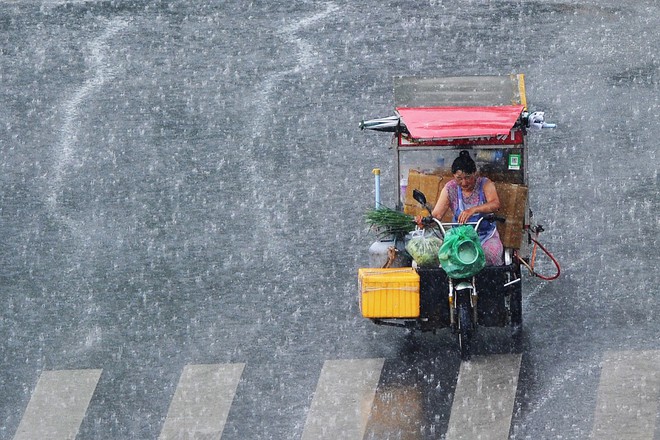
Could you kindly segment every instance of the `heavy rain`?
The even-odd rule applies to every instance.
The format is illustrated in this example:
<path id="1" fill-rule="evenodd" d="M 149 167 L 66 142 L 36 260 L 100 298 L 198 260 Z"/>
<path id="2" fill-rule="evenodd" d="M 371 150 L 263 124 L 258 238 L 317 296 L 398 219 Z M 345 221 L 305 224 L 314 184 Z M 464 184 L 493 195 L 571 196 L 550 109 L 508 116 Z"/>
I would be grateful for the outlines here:
<path id="1" fill-rule="evenodd" d="M 655 0 L 434 0 L 413 2 L 146 0 L 0 0 L 0 307 L 0 438 L 153 439 L 446 439 L 471 438 L 504 439 L 660 439 L 659 251 L 658 140 L 660 136 L 660 4 Z M 495 75 L 524 74 L 530 110 L 541 110 L 558 128 L 529 134 L 529 200 L 535 219 L 546 231 L 539 238 L 561 263 L 562 276 L 550 283 L 523 273 L 523 334 L 517 346 L 506 329 L 481 328 L 474 339 L 474 359 L 462 363 L 450 330 L 422 333 L 375 325 L 359 313 L 357 269 L 368 264 L 370 244 L 377 239 L 364 220 L 374 201 L 373 168 L 381 168 L 382 203 L 395 207 L 398 184 L 389 134 L 359 131 L 360 120 L 393 114 L 393 78 Z M 539 270 L 553 272 L 552 264 L 540 258 Z"/>

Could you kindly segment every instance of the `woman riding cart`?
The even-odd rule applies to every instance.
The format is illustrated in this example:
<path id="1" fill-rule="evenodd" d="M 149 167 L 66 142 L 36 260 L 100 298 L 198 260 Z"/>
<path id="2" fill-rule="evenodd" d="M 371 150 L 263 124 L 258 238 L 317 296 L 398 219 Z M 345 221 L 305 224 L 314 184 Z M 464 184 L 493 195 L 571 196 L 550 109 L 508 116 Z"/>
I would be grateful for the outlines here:
<path id="1" fill-rule="evenodd" d="M 528 114 L 523 75 L 441 78 L 396 78 L 394 91 L 396 112 L 394 116 L 362 122 L 360 128 L 393 133 L 396 177 L 396 209 L 388 210 L 380 202 L 380 174 L 376 173 L 376 206 L 369 220 L 383 235 L 370 249 L 370 267 L 359 269 L 359 298 L 362 315 L 376 323 L 426 331 L 449 327 L 457 334 L 462 358 L 470 356 L 470 340 L 478 325 L 498 327 L 509 326 L 518 334 L 522 323 L 522 295 L 521 264 L 532 270 L 537 241 L 531 235 L 540 231 L 540 227 L 531 225 L 528 205 L 527 146 L 526 136 L 529 129 L 547 127 L 540 112 Z M 397 228 L 393 228 L 393 218 L 398 216 Z M 534 243 L 531 259 L 529 246 Z M 408 227 L 401 227 L 401 218 Z M 405 251 L 421 249 L 420 253 Z"/>

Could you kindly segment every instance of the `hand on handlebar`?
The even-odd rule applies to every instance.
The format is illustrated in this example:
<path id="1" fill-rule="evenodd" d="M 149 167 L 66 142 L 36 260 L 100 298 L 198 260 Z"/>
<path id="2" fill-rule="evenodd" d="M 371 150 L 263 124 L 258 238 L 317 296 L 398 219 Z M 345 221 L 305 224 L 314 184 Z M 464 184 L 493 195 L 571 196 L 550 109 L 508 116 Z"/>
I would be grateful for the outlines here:
<path id="1" fill-rule="evenodd" d="M 419 216 L 415 216 L 414 221 L 414 222 L 418 227 L 423 228 L 432 224 L 433 224 L 433 220 L 432 216 L 423 217 L 418 215 Z"/>
<path id="2" fill-rule="evenodd" d="M 466 223 L 470 218 L 475 213 L 473 208 L 468 208 L 461 212 L 458 217 L 457 221 L 462 224 Z"/>

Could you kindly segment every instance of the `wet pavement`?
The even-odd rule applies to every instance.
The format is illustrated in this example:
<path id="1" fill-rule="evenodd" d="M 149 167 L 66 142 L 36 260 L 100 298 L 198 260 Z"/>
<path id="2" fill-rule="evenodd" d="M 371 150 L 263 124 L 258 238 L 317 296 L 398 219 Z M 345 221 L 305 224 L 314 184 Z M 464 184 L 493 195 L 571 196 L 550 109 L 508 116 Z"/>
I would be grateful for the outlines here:
<path id="1" fill-rule="evenodd" d="M 35 429 L 32 416 L 42 389 L 69 381 L 52 371 L 83 371 L 84 383 L 98 376 L 96 388 L 83 388 L 71 410 L 78 409 L 77 439 L 165 438 L 186 384 L 203 388 L 194 365 L 231 365 L 235 393 L 225 413 L 216 413 L 208 429 L 225 439 L 287 439 L 313 435 L 334 387 L 320 387 L 335 375 L 334 360 L 362 361 L 379 380 L 336 387 L 337 394 L 363 388 L 369 397 L 343 421 L 368 438 L 415 439 L 453 438 L 459 385 L 469 383 L 449 332 L 410 335 L 395 328 L 378 327 L 358 315 L 356 269 L 367 264 L 372 235 L 362 217 L 373 204 L 372 167 L 382 168 L 384 203 L 393 202 L 396 182 L 388 134 L 359 132 L 359 120 L 391 114 L 393 75 L 444 76 L 525 73 L 529 109 L 543 110 L 558 129 L 530 135 L 530 200 L 535 218 L 547 231 L 540 237 L 562 263 L 562 278 L 550 283 L 525 277 L 523 346 L 513 348 L 507 332 L 488 328 L 477 335 L 476 354 L 511 365 L 511 356 L 521 356 L 510 418 L 510 438 L 606 438 L 617 416 L 602 411 L 608 396 L 620 396 L 619 414 L 641 416 L 640 432 L 659 438 L 657 357 L 658 341 L 658 181 L 660 8 L 655 1 L 542 1 L 431 1 L 423 3 L 128 1 L 0 1 L 0 154 L 1 301 L 0 326 L 0 439 L 11 439 L 21 429 Z M 644 398 L 635 404 L 615 385 L 632 381 L 616 373 L 621 365 L 634 366 L 646 382 Z"/>

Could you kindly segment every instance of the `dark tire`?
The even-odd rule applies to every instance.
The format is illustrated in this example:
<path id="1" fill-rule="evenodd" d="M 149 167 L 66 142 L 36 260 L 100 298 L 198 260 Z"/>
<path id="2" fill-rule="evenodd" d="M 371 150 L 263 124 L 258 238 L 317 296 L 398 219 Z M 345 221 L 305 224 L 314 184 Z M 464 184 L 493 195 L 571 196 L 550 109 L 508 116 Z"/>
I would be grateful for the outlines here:
<path id="1" fill-rule="evenodd" d="M 461 360 L 465 361 L 470 360 L 471 352 L 472 323 L 470 309 L 468 304 L 460 304 L 457 311 L 458 317 L 458 342 L 461 356 Z"/>

